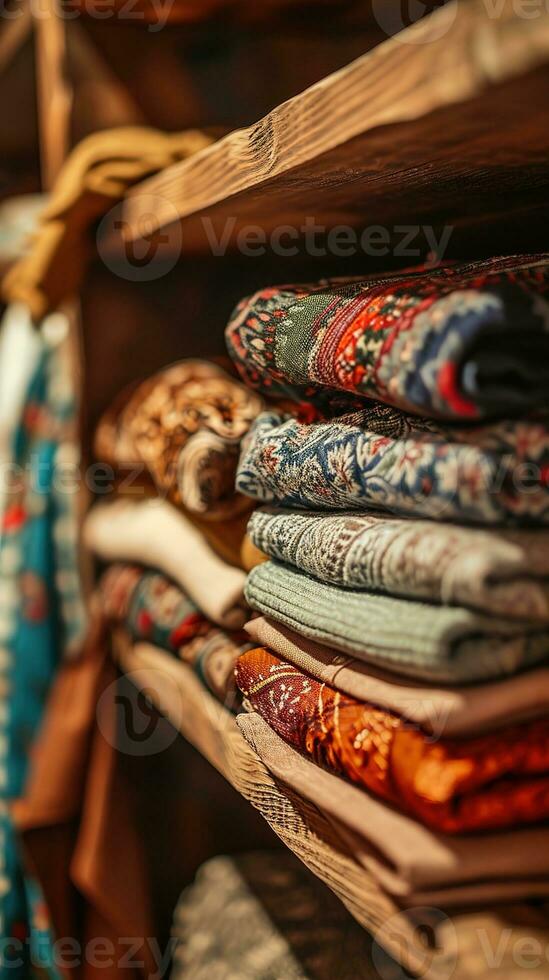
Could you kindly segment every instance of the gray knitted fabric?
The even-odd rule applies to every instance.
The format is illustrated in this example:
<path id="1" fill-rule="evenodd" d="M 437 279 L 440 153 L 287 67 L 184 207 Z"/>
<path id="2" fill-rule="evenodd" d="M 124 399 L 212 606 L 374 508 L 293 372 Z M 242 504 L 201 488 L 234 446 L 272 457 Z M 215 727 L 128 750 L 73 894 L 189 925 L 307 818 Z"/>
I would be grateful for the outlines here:
<path id="1" fill-rule="evenodd" d="M 289 566 L 271 560 L 255 568 L 248 577 L 245 593 L 251 607 L 326 645 L 351 653 L 363 660 L 416 678 L 452 684 L 467 683 L 515 673 L 520 669 L 541 662 L 549 657 L 549 628 L 510 619 L 482 615 L 460 607 L 444 607 L 357 590 L 351 590 L 321 582 Z"/>
<path id="2" fill-rule="evenodd" d="M 373 512 L 341 514 L 264 508 L 252 513 L 247 532 L 256 546 L 271 557 L 295 566 L 323 581 L 350 588 L 367 588 L 401 596 L 470 607 L 511 617 L 549 622 L 549 534 L 545 531 L 486 531 L 428 521 L 401 519 Z"/>

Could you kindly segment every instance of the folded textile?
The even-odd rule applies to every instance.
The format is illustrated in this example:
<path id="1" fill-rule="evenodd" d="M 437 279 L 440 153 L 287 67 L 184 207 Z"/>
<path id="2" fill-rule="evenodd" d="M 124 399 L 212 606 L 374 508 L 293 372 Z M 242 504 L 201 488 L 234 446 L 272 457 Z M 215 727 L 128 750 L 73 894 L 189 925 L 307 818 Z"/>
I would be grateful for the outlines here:
<path id="1" fill-rule="evenodd" d="M 146 467 L 161 494 L 174 503 L 207 519 L 224 519 L 249 508 L 249 501 L 234 491 L 234 483 L 241 439 L 262 408 L 260 397 L 229 376 L 218 366 L 210 362 L 190 359 L 171 365 L 141 383 L 129 393 L 125 392 L 106 412 L 99 423 L 95 439 L 95 454 L 103 461 L 119 468 Z"/>
<path id="2" fill-rule="evenodd" d="M 549 402 L 549 307 L 542 297 L 549 292 L 549 257 L 545 255 L 503 257 L 468 264 L 407 271 L 358 279 L 325 281 L 312 285 L 269 287 L 240 302 L 226 330 L 227 346 L 242 376 L 252 386 L 271 394 L 294 394 L 299 398 L 325 398 L 325 389 L 338 389 L 369 397 L 427 416 L 473 419 L 525 411 Z"/>
<path id="3" fill-rule="evenodd" d="M 482 900 L 494 901 L 547 891 L 549 883 L 549 830 L 545 827 L 529 827 L 460 836 L 440 834 L 310 761 L 281 739 L 257 713 L 239 714 L 237 722 L 247 741 L 275 777 L 315 805 L 349 842 L 355 859 L 368 869 L 386 891 L 406 904 L 423 904 L 462 905 L 482 894 Z M 487 888 L 492 893 L 486 898 Z"/>
<path id="4" fill-rule="evenodd" d="M 243 594 L 245 576 L 242 571 L 226 564 L 214 553 L 194 526 L 171 505 L 161 500 L 147 500 L 135 503 L 125 499 L 110 503 L 101 503 L 92 508 L 84 523 L 83 536 L 86 545 L 102 559 L 109 562 L 118 561 L 136 562 L 158 569 L 175 581 L 209 619 L 226 628 L 239 630 L 247 619 Z"/>
<path id="5" fill-rule="evenodd" d="M 2 295 L 10 302 L 23 302 L 37 320 L 59 307 L 62 301 L 77 291 L 87 265 L 96 254 L 96 236 L 90 233 L 97 220 L 121 200 L 130 186 L 177 161 L 184 160 L 211 144 L 212 138 L 196 129 L 180 133 L 166 133 L 147 127 L 126 126 L 97 131 L 81 141 L 72 151 L 59 174 L 48 204 L 40 216 L 40 224 L 31 247 L 19 261 L 10 267 L 2 283 Z"/>
<path id="6" fill-rule="evenodd" d="M 543 420 L 499 423 L 489 426 L 450 429 L 418 422 L 383 406 L 375 406 L 328 421 L 306 424 L 275 411 L 261 413 L 243 443 L 236 481 L 237 489 L 254 499 L 289 507 L 338 510 L 373 507 L 404 515 L 487 524 L 507 522 L 549 524 L 549 427 Z"/>
<path id="7" fill-rule="evenodd" d="M 262 552 L 281 561 L 286 562 L 323 581 L 350 588 L 368 588 L 393 595 L 424 599 L 438 603 L 462 605 L 505 616 L 545 621 L 549 620 L 549 534 L 544 531 L 482 531 L 454 525 L 426 521 L 404 520 L 377 513 L 333 513 L 289 511 L 264 508 L 251 514 L 247 533 L 259 552 L 257 565 Z"/>
<path id="8" fill-rule="evenodd" d="M 335 977 L 339 980 L 378 980 L 379 975 L 372 962 L 372 937 L 353 919 L 340 901 L 288 850 L 276 850 L 272 852 L 255 852 L 232 856 L 217 856 L 200 867 L 194 882 L 181 896 L 174 914 L 173 937 L 175 944 L 171 980 L 206 980 L 213 977 L 243 980 L 319 980 Z M 342 944 L 346 955 L 341 957 Z"/>
<path id="9" fill-rule="evenodd" d="M 237 657 L 251 646 L 247 634 L 242 631 L 227 632 L 211 624 L 192 600 L 176 585 L 162 574 L 133 565 L 115 564 L 107 569 L 99 582 L 99 592 L 103 613 L 110 621 L 122 625 L 134 641 L 146 641 L 177 656 L 191 667 L 210 691 L 228 707 L 234 707 L 238 701 L 234 676 L 234 667 Z"/>
<path id="10" fill-rule="evenodd" d="M 341 774 L 437 830 L 454 833 L 534 823 L 549 817 L 549 720 L 541 719 L 510 727 L 497 733 L 459 741 L 446 739 L 437 742 L 411 726 L 408 720 L 367 703 L 360 702 L 310 677 L 264 648 L 256 648 L 241 655 L 236 664 L 236 682 L 249 705 L 286 741 L 321 765 Z"/>
<path id="11" fill-rule="evenodd" d="M 375 669 L 359 660 L 339 653 L 309 639 L 272 620 L 259 616 L 246 624 L 246 631 L 253 645 L 266 646 L 307 674 L 359 700 L 366 701 L 404 716 L 436 737 L 470 735 L 504 726 L 510 723 L 548 714 L 549 709 L 549 667 L 535 668 L 496 682 L 456 687 L 429 686 L 417 683 L 408 678 Z"/>
<path id="12" fill-rule="evenodd" d="M 292 567 L 269 561 L 253 569 L 247 579 L 245 596 L 252 608 L 323 644 L 354 655 L 367 663 L 423 680 L 453 684 L 462 684 L 514 674 L 520 669 L 540 664 L 549 658 L 549 629 L 539 624 L 483 615 L 460 607 L 445 607 L 358 590 L 350 590 L 316 580 Z"/>

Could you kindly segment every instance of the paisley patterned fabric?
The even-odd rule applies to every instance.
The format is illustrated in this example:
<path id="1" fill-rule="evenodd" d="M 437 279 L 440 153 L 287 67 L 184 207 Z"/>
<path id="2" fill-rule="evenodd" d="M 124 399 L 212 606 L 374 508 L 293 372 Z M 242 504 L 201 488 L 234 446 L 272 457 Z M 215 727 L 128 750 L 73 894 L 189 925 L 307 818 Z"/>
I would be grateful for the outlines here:
<path id="1" fill-rule="evenodd" d="M 372 512 L 326 513 L 310 511 L 289 511 L 265 508 L 254 512 L 249 520 L 248 534 L 258 550 L 254 566 L 264 560 L 264 554 L 293 565 L 323 581 L 348 588 L 367 588 L 398 596 L 425 599 L 439 603 L 467 606 L 491 613 L 547 622 L 549 618 L 549 533 L 545 531 L 482 531 L 461 526 L 427 521 L 404 520 Z"/>
<path id="2" fill-rule="evenodd" d="M 547 624 L 531 623 L 515 619 L 483 615 L 458 606 L 447 607 L 388 596 L 365 590 L 350 590 L 317 580 L 287 565 L 269 561 L 258 566 L 248 575 L 246 597 L 251 608 L 322 644 L 350 654 L 375 666 L 421 680 L 451 684 L 462 684 L 512 675 L 524 668 L 546 663 L 549 659 L 549 628 Z"/>
<path id="3" fill-rule="evenodd" d="M 102 608 L 109 621 L 122 625 L 135 642 L 146 641 L 179 657 L 194 670 L 208 689 L 231 710 L 237 707 L 234 673 L 234 665 L 238 656 L 252 645 L 244 631 L 228 632 L 217 627 L 206 618 L 195 604 L 178 586 L 161 574 L 134 565 L 114 564 L 104 574 L 98 587 Z"/>
<path id="4" fill-rule="evenodd" d="M 238 685 L 251 708 L 259 713 L 283 739 L 319 764 L 337 772 L 436 829 L 452 833 L 532 823 L 549 818 L 549 720 L 543 719 L 508 728 L 496 734 L 460 741 L 441 740 L 436 743 L 398 716 L 367 703 L 361 703 L 315 680 L 261 647 L 242 654 L 237 663 L 236 676 Z"/>
<path id="5" fill-rule="evenodd" d="M 282 394 L 304 400 L 326 401 L 330 391 L 339 390 L 373 398 L 422 415 L 455 419 L 505 416 L 549 403 L 549 307 L 543 297 L 549 292 L 549 257 L 544 255 L 507 257 L 463 265 L 421 269 L 359 279 L 327 281 L 314 285 L 270 287 L 239 303 L 226 330 L 227 346 L 240 373 L 249 385 L 270 394 Z"/>
<path id="6" fill-rule="evenodd" d="M 206 361 L 186 360 L 172 365 L 138 385 L 131 393 L 125 392 L 100 420 L 95 439 L 95 451 L 99 459 L 120 469 L 137 469 L 144 466 L 152 477 L 159 492 L 175 504 L 211 520 L 224 519 L 247 509 L 249 503 L 234 491 L 234 480 L 241 439 L 261 409 L 261 399 L 215 365 Z"/>
<path id="7" fill-rule="evenodd" d="M 0 934 L 6 940 L 0 961 L 0 977 L 24 980 L 37 975 L 58 978 L 58 973 L 53 963 L 49 916 L 37 882 L 23 869 L 18 841 L 12 825 L 9 805 L 23 793 L 31 748 L 41 721 L 48 692 L 61 658 L 79 652 L 85 623 L 77 566 L 76 545 L 76 494 L 68 480 L 78 459 L 75 447 L 74 401 L 62 349 L 44 344 L 27 395 L 22 418 L 14 439 L 13 466 L 9 471 L 0 550 L 0 669 L 2 674 L 0 724 L 1 781 L 0 824 L 1 845 Z"/>
<path id="8" fill-rule="evenodd" d="M 549 427 L 543 420 L 444 430 L 436 426 L 420 431 L 411 418 L 400 417 L 397 436 L 386 425 L 395 423 L 392 410 L 383 411 L 376 407 L 325 422 L 306 424 L 271 410 L 260 415 L 244 441 L 237 476 L 237 489 L 259 501 L 290 507 L 337 510 L 373 507 L 408 516 L 487 524 L 508 523 L 549 524 Z"/>

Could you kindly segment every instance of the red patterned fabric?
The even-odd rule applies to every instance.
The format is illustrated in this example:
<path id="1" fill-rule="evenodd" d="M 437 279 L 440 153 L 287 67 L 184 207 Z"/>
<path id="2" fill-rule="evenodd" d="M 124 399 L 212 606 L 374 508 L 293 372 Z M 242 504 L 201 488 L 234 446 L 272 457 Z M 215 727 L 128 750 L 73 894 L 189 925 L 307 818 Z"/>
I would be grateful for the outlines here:
<path id="1" fill-rule="evenodd" d="M 537 720 L 481 737 L 436 741 L 396 714 L 356 700 L 308 676 L 262 647 L 240 655 L 236 669 L 237 684 L 248 702 L 283 739 L 316 762 L 343 775 L 438 830 L 453 833 L 504 827 L 532 823 L 549 818 L 549 719 Z"/>

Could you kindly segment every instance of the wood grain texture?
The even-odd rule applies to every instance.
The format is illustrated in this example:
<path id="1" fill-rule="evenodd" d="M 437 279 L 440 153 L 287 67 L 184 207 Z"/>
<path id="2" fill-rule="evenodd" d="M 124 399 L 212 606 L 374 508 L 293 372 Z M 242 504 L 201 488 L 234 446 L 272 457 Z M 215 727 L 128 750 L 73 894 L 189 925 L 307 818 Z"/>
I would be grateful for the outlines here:
<path id="1" fill-rule="evenodd" d="M 286 223 L 298 228 L 308 215 L 328 227 L 346 223 L 356 228 L 375 223 L 428 221 L 434 224 L 525 208 L 548 195 L 549 175 L 549 13 L 542 4 L 535 20 L 518 16 L 512 0 L 504 0 L 497 17 L 491 16 L 484 0 L 456 0 L 280 106 L 250 128 L 233 132 L 189 161 L 173 166 L 130 191 L 124 206 L 125 236 L 130 241 L 180 220 L 183 224 L 182 250 L 210 248 L 203 218 L 211 218 L 209 233 L 219 236 L 232 218 L 231 244 L 244 224 L 252 222 L 268 230 Z"/>
<path id="2" fill-rule="evenodd" d="M 207 692 L 190 668 L 162 651 L 147 644 L 131 645 L 123 632 L 119 630 L 114 637 L 114 652 L 120 666 L 135 686 L 144 690 L 159 710 L 186 739 L 258 810 L 278 836 L 340 899 L 361 925 L 377 938 L 378 942 L 408 970 L 426 980 L 471 980 L 485 976 L 487 969 L 487 942 L 494 949 L 501 949 L 504 940 L 511 951 L 527 938 L 535 938 L 542 949 L 546 948 L 549 935 L 549 915 L 541 906 L 509 905 L 488 911 L 471 910 L 458 912 L 443 920 L 436 934 L 436 953 L 430 955 L 413 925 L 414 920 L 401 912 L 354 857 L 332 823 L 311 803 L 274 778 L 242 736 L 233 716 Z M 501 970 L 490 963 L 495 980 L 511 980 L 507 964 L 501 963 Z M 395 976 L 393 963 L 386 962 L 386 971 L 376 963 L 380 977 Z M 532 971 L 532 980 L 542 980 L 544 967 Z"/>

